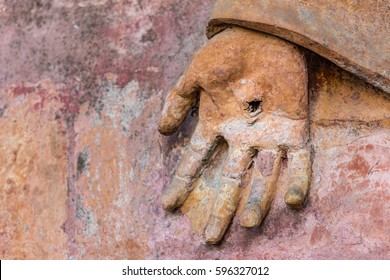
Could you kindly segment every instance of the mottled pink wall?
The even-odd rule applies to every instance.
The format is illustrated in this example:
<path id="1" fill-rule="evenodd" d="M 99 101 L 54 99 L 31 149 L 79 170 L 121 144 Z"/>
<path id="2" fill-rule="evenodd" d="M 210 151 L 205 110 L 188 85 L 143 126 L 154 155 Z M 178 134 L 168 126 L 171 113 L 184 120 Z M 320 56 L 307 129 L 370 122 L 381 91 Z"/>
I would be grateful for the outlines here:
<path id="1" fill-rule="evenodd" d="M 0 258 L 11 259 L 188 259 L 211 258 L 230 259 L 261 258 L 271 259 L 296 258 L 390 258 L 390 216 L 389 140 L 389 97 L 333 66 L 320 62 L 310 67 L 312 126 L 312 137 L 315 150 L 312 188 L 306 208 L 293 212 L 284 206 L 281 196 L 277 198 L 264 224 L 257 230 L 244 230 L 234 221 L 221 246 L 206 246 L 191 227 L 190 220 L 181 212 L 169 213 L 162 210 L 159 201 L 162 190 L 170 179 L 197 120 L 196 116 L 189 116 L 180 131 L 171 137 L 160 136 L 156 127 L 166 92 L 179 77 L 195 50 L 206 42 L 205 27 L 214 1 L 75 0 L 48 0 L 8 1 L 0 0 L 0 110 Z M 363 93 L 354 91 L 354 84 L 366 89 Z"/>

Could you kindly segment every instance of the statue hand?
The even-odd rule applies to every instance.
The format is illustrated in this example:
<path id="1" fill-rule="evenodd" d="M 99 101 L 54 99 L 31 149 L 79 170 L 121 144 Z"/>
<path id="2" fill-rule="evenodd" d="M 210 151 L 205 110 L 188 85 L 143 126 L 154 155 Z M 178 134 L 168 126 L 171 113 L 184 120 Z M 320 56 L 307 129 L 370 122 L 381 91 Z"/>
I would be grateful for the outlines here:
<path id="1" fill-rule="evenodd" d="M 257 186 L 252 186 L 252 191 L 240 219 L 241 225 L 245 227 L 258 226 L 267 214 L 273 199 L 282 159 L 287 157 L 289 182 L 285 198 L 285 203 L 292 207 L 300 207 L 304 202 L 309 184 L 311 169 L 310 150 L 308 146 L 307 101 L 307 76 L 304 57 L 296 47 L 284 41 L 261 33 L 239 28 L 231 28 L 215 36 L 198 52 L 177 84 L 168 94 L 159 124 L 159 130 L 162 134 L 167 135 L 175 132 L 183 121 L 190 109 L 199 103 L 199 121 L 183 158 L 170 184 L 165 190 L 162 197 L 163 209 L 172 210 L 182 205 L 192 190 L 194 181 L 201 175 L 216 147 L 224 140 L 228 145 L 228 154 L 219 181 L 219 192 L 204 232 L 205 241 L 214 244 L 221 240 L 236 212 L 238 203 L 241 197 L 241 181 L 254 159 L 266 150 L 273 155 L 273 166 L 271 171 L 264 175 L 264 189 L 262 193 L 257 192 Z"/>

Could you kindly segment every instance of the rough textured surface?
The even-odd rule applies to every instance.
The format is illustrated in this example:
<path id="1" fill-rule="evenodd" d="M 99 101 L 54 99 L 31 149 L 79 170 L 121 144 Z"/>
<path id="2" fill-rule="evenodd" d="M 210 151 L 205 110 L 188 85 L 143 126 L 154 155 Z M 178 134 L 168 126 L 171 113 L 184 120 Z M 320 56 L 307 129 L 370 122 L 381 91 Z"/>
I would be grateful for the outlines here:
<path id="1" fill-rule="evenodd" d="M 210 37 L 221 30 L 227 23 L 246 27 L 275 35 L 309 49 L 332 61 L 341 67 L 361 77 L 390 94 L 390 47 L 388 43 L 390 39 L 390 21 L 389 17 L 390 5 L 387 0 L 368 1 L 340 0 L 318 0 L 314 1 L 300 0 L 295 1 L 281 0 L 217 0 L 208 27 L 208 36 Z"/>
<path id="2" fill-rule="evenodd" d="M 181 209 L 185 212 L 166 213 L 161 207 L 160 200 L 163 189 L 170 180 L 197 121 L 196 115 L 188 117 L 178 132 L 168 138 L 157 133 L 157 124 L 166 94 L 183 72 L 193 53 L 206 41 L 204 31 L 213 1 L 86 1 L 0 1 L 0 29 L 2 36 L 0 46 L 0 129 L 0 259 L 60 258 L 183 259 L 211 258 L 227 259 L 260 258 L 272 259 L 291 258 L 390 258 L 390 229 L 388 221 L 390 205 L 389 170 L 389 99 L 385 94 L 331 64 L 308 55 L 311 131 L 314 147 L 313 182 L 306 206 L 303 210 L 293 211 L 285 208 L 282 194 L 278 193 L 267 218 L 259 229 L 244 230 L 235 219 L 220 246 L 207 246 L 193 228 L 202 228 L 202 220 L 190 217 L 196 214 L 199 196 L 195 192 Z M 286 169 L 282 167 L 279 185 L 284 187 L 286 180 Z M 269 162 L 257 162 L 263 171 Z M 197 192 L 208 191 L 200 188 Z"/>
<path id="3" fill-rule="evenodd" d="M 282 158 L 288 159 L 289 178 L 287 182 L 285 200 L 290 207 L 299 208 L 305 200 L 311 175 L 311 148 L 309 144 L 308 115 L 308 83 L 307 70 L 304 55 L 297 47 L 273 36 L 242 28 L 235 27 L 226 30 L 212 38 L 206 45 L 197 52 L 187 69 L 176 85 L 167 96 L 159 124 L 159 131 L 163 134 L 171 134 L 176 131 L 192 107 L 199 106 L 199 120 L 190 143 L 170 185 L 164 191 L 162 202 L 164 209 L 171 210 L 181 206 L 193 189 L 194 183 L 200 176 L 201 184 L 212 188 L 218 193 L 209 216 L 201 217 L 209 221 L 204 231 L 205 242 L 215 244 L 221 240 L 236 211 L 243 192 L 250 192 L 246 205 L 241 215 L 241 225 L 250 228 L 260 225 L 270 208 L 274 195 Z M 219 161 L 221 173 L 206 181 L 201 175 L 214 151 L 222 142 L 226 142 L 228 148 L 225 158 Z M 268 152 L 272 165 L 262 172 L 264 176 L 253 175 L 263 184 L 243 185 L 244 177 L 252 175 L 253 162 L 261 159 L 263 152 Z M 212 200 L 206 196 L 203 200 Z"/>
<path id="4" fill-rule="evenodd" d="M 66 243 L 67 237 L 63 230 L 63 226 L 67 215 L 66 207 L 67 197 L 67 145 L 65 128 L 63 120 L 56 120 L 56 113 L 62 106 L 57 98 L 61 89 L 49 83 L 43 82 L 39 84 L 25 84 L 21 86 L 12 86 L 2 93 L 2 97 L 7 100 L 6 111 L 0 119 L 0 184 L 1 188 L 0 195 L 0 252 L 1 258 L 16 258 L 20 259 L 29 258 L 57 258 L 61 259 L 66 258 Z"/>
<path id="5" fill-rule="evenodd" d="M 159 258 L 158 232 L 164 232 L 170 223 L 160 207 L 159 200 L 163 186 L 169 179 L 169 171 L 175 168 L 175 154 L 180 155 L 182 145 L 191 130 L 192 119 L 181 133 L 168 139 L 162 139 L 157 130 L 157 122 L 161 111 L 163 96 L 181 73 L 194 51 L 206 41 L 204 31 L 211 7 L 211 1 L 61 1 L 0 1 L 0 31 L 2 38 L 0 45 L 0 116 L 0 236 L 0 258 Z"/>

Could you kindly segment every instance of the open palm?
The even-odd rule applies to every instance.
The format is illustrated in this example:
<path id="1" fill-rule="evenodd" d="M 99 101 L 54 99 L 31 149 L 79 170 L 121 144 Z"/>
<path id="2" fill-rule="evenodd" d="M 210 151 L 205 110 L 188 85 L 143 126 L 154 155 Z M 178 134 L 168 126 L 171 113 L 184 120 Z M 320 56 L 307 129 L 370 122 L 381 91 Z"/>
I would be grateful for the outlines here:
<path id="1" fill-rule="evenodd" d="M 172 210 L 182 205 L 192 190 L 194 181 L 199 177 L 219 144 L 224 140 L 228 145 L 228 156 L 219 179 L 219 192 L 204 232 L 205 241 L 214 245 L 221 240 L 235 213 L 240 199 L 240 186 L 242 178 L 256 156 L 260 155 L 259 151 L 267 150 L 273 154 L 273 167 L 268 177 L 263 194 L 253 191 L 240 218 L 241 225 L 245 227 L 258 226 L 267 214 L 273 199 L 282 159 L 288 158 L 289 185 L 284 197 L 287 204 L 292 207 L 300 207 L 305 199 L 310 179 L 311 167 L 307 117 L 307 76 L 304 58 L 298 48 L 278 38 L 236 27 L 224 31 L 214 37 L 198 52 L 177 84 L 168 94 L 159 125 L 159 130 L 162 134 L 167 135 L 175 132 L 183 121 L 190 109 L 199 103 L 199 121 L 183 158 L 169 186 L 165 189 L 162 199 L 163 209 Z"/>

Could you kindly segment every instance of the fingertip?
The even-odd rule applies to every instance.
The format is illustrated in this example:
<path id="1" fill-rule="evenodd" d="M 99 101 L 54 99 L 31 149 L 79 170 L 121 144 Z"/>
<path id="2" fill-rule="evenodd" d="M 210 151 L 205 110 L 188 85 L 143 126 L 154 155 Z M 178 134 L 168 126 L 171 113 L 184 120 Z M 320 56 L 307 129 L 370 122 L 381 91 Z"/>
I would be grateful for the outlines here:
<path id="1" fill-rule="evenodd" d="M 302 189 L 297 186 L 292 186 L 294 187 L 289 188 L 284 197 L 285 203 L 289 206 L 293 208 L 297 209 L 301 208 L 304 202 L 305 198 L 305 194 L 302 190 Z"/>
<path id="2" fill-rule="evenodd" d="M 260 225 L 262 220 L 262 213 L 260 206 L 256 203 L 251 203 L 246 206 L 242 215 L 241 216 L 240 221 L 240 225 L 246 228 L 251 228 L 256 227 Z"/>
<path id="3" fill-rule="evenodd" d="M 159 121 L 158 126 L 157 128 L 159 132 L 163 135 L 170 135 L 176 131 L 170 122 L 165 119 L 167 118 L 161 117 Z"/>
<path id="4" fill-rule="evenodd" d="M 171 211 L 175 209 L 175 203 L 173 203 L 171 197 L 167 195 L 166 196 L 165 192 L 161 198 L 161 202 L 162 208 L 166 211 Z"/>
<path id="5" fill-rule="evenodd" d="M 161 203 L 164 210 L 171 211 L 181 206 L 185 201 L 189 193 L 188 182 L 178 178 L 179 177 L 174 177 L 174 178 L 169 186 L 165 189 L 161 198 Z"/>
<path id="6" fill-rule="evenodd" d="M 169 127 L 161 125 L 159 125 L 158 128 L 159 133 L 166 136 L 172 135 L 177 129 L 173 129 Z"/>
<path id="7" fill-rule="evenodd" d="M 225 231 L 220 224 L 222 222 L 216 217 L 211 216 L 205 229 L 204 234 L 204 240 L 206 243 L 214 245 L 219 243 L 224 235 Z"/>

